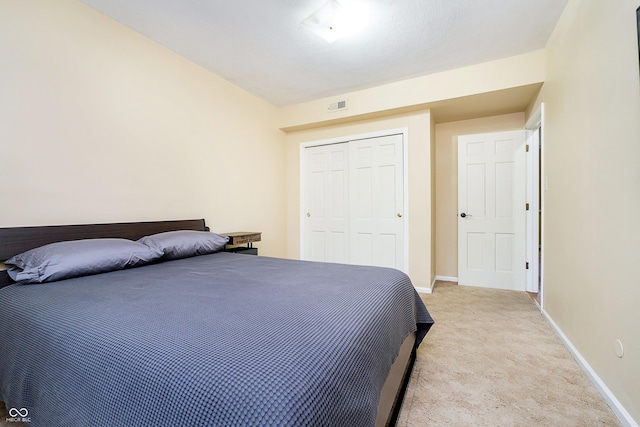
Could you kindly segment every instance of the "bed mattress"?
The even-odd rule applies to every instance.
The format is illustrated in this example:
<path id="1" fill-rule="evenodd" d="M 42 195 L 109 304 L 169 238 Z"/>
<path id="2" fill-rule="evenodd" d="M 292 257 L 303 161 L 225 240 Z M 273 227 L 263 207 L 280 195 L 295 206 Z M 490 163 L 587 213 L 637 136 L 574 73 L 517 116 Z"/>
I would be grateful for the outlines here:
<path id="1" fill-rule="evenodd" d="M 179 425 L 252 426 L 374 426 L 380 389 L 404 339 L 415 330 L 418 345 L 433 322 L 406 274 L 393 269 L 298 261 L 224 253 L 219 253 L 38 285 L 10 285 L 0 290 L 0 397 L 8 408 L 27 408 L 32 426 L 175 426 Z"/>

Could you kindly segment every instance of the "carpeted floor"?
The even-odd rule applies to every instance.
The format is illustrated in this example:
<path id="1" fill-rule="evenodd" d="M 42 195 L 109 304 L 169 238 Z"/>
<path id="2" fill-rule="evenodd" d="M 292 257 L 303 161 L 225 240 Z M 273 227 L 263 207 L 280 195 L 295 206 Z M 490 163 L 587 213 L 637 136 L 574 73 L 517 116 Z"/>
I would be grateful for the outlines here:
<path id="1" fill-rule="evenodd" d="M 397 425 L 401 427 L 453 426 L 620 426 L 618 420 L 539 311 L 527 293 L 461 286 L 452 283 L 438 282 L 433 293 L 422 297 L 436 322 L 418 350 L 417 359 Z"/>

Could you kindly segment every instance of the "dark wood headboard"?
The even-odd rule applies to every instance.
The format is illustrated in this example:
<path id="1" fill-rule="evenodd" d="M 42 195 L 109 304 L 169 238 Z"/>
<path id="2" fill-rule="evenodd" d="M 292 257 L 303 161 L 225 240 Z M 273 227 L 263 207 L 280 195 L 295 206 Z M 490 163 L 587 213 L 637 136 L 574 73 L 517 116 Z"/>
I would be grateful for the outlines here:
<path id="1" fill-rule="evenodd" d="M 55 242 L 94 238 L 124 238 L 132 240 L 136 240 L 147 235 L 168 231 L 187 230 L 208 231 L 204 219 L 118 223 L 46 226 L 0 228 L 0 261 L 6 260 L 12 256 L 40 246 Z"/>
<path id="2" fill-rule="evenodd" d="M 136 240 L 147 235 L 169 231 L 186 230 L 209 231 L 204 219 L 193 219 L 191 220 L 182 220 L 118 223 L 46 226 L 0 228 L 0 261 L 4 261 L 15 255 L 37 247 L 56 242 L 94 238 L 124 238 L 132 240 Z M 0 287 L 6 286 L 12 282 L 6 271 L 0 271 Z"/>

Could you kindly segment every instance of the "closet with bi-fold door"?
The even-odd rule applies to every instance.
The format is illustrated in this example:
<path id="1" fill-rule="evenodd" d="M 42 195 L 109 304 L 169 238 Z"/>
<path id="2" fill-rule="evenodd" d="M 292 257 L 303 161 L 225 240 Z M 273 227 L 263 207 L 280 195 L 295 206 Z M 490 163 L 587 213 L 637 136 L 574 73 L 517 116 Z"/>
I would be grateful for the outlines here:
<path id="1" fill-rule="evenodd" d="M 393 134 L 304 147 L 301 157 L 301 202 L 302 206 L 301 255 L 306 260 L 390 267 L 405 270 L 405 257 L 404 142 L 405 134 Z"/>

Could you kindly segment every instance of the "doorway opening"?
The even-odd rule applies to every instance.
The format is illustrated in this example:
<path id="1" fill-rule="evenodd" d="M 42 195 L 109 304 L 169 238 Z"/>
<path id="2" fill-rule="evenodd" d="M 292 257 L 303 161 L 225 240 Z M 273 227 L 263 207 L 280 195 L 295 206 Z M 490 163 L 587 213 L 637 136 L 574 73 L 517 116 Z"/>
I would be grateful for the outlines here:
<path id="1" fill-rule="evenodd" d="M 527 283 L 526 290 L 541 310 L 543 309 L 544 275 L 544 192 L 546 187 L 544 169 L 544 104 L 542 104 L 534 112 L 526 124 L 528 149 L 526 178 L 527 184 L 527 198 L 528 204 L 526 241 L 527 239 Z"/>

